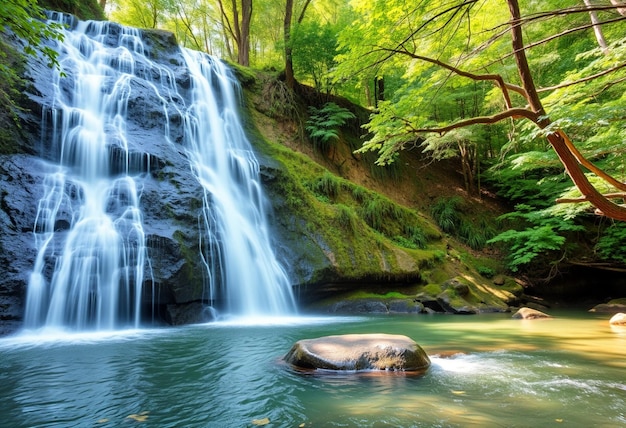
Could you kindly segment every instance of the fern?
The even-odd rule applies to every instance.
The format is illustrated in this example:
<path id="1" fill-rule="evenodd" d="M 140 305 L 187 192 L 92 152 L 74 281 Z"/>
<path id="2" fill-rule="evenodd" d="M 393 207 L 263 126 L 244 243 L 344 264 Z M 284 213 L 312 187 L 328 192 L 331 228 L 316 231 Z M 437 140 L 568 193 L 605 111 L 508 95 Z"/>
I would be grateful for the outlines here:
<path id="1" fill-rule="evenodd" d="M 499 217 L 499 220 L 513 219 L 522 221 L 528 226 L 521 230 L 508 230 L 491 239 L 486 243 L 506 243 L 509 247 L 509 258 L 508 267 L 514 272 L 527 265 L 541 255 L 545 255 L 549 252 L 562 250 L 566 240 L 565 234 L 572 232 L 584 231 L 584 227 L 576 224 L 571 220 L 546 215 L 543 211 L 535 211 L 525 205 L 518 205 L 515 212 L 509 213 Z"/>
<path id="2" fill-rule="evenodd" d="M 345 124 L 349 120 L 355 118 L 355 115 L 348 110 L 338 106 L 336 103 L 328 102 L 320 109 L 313 107 L 309 107 L 310 116 L 306 123 L 306 131 L 317 149 L 322 151 L 328 149 L 333 142 L 339 140 L 339 128 Z"/>
<path id="3" fill-rule="evenodd" d="M 559 250 L 565 241 L 565 237 L 556 234 L 551 226 L 537 226 L 520 231 L 510 230 L 500 234 L 488 241 L 490 243 L 505 242 L 510 244 L 510 250 L 508 267 L 514 272 L 517 272 L 521 266 L 528 264 L 541 254 L 551 250 Z"/>

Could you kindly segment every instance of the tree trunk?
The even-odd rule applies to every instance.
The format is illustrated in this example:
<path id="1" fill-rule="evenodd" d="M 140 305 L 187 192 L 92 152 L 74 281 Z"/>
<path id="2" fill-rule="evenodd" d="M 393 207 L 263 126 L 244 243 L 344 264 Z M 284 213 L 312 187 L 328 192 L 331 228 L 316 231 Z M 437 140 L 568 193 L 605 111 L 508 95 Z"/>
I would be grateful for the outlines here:
<path id="1" fill-rule="evenodd" d="M 250 46 L 250 29 L 253 5 L 252 7 L 252 0 L 242 0 L 241 16 L 240 37 L 238 48 L 238 63 L 244 66 L 249 66 Z"/>
<path id="2" fill-rule="evenodd" d="M 597 14 L 594 10 L 589 11 L 589 12 L 595 36 L 599 46 L 603 53 L 606 54 L 609 52 L 608 46 L 603 34 Z M 590 0 L 583 0 L 587 8 L 592 8 L 593 6 Z"/>
<path id="3" fill-rule="evenodd" d="M 622 2 L 624 1 L 616 0 L 610 0 L 611 4 L 615 6 L 616 6 L 616 10 L 620 15 L 625 16 L 626 16 L 626 3 Z"/>
<path id="4" fill-rule="evenodd" d="M 375 77 L 375 81 L 374 85 L 375 91 L 375 107 L 378 107 L 378 102 L 380 101 L 384 101 L 385 97 L 385 88 L 384 77 Z"/>
<path id="5" fill-rule="evenodd" d="M 293 68 L 293 63 L 291 41 L 291 26 L 293 11 L 293 0 L 286 0 L 286 4 L 284 22 L 283 31 L 284 29 L 284 41 L 285 49 L 284 47 L 285 59 L 285 82 L 288 88 L 293 90 L 295 86 L 295 80 Z"/>
<path id="6" fill-rule="evenodd" d="M 475 180 L 476 174 L 475 162 L 476 154 L 471 142 L 466 140 L 462 140 L 457 143 L 461 159 L 462 171 L 466 192 L 471 195 L 475 195 L 477 193 Z"/>
<path id="7" fill-rule="evenodd" d="M 590 182 L 581 168 L 577 158 L 569 148 L 566 141 L 567 137 L 562 130 L 547 133 L 547 139 L 557 154 L 566 171 L 574 183 L 588 201 L 596 207 L 600 214 L 619 220 L 626 221 L 626 207 L 613 203 L 601 194 Z M 512 18 L 511 33 L 512 33 L 513 51 L 524 90 L 531 108 L 537 115 L 536 124 L 542 129 L 546 128 L 552 123 L 545 113 L 533 80 L 525 53 L 521 27 L 521 17 L 518 0 L 507 0 Z"/>

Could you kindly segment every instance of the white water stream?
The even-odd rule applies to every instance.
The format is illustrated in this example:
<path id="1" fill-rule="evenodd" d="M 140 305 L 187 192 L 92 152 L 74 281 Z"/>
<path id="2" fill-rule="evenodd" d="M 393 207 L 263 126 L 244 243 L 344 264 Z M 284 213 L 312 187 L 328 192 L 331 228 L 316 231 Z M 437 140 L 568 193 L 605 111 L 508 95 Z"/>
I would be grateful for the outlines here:
<path id="1" fill-rule="evenodd" d="M 151 284 L 149 250 L 146 246 L 141 201 L 142 183 L 149 170 L 149 155 L 142 156 L 129 152 L 127 126 L 129 100 L 133 98 L 132 83 L 134 79 L 145 79 L 144 86 L 152 88 L 163 104 L 166 121 L 168 100 L 184 98 L 176 86 L 172 71 L 148 59 L 140 31 L 105 22 L 79 22 L 74 30 L 64 32 L 65 40 L 59 47 L 61 69 L 54 72 L 54 97 L 48 110 L 44 109 L 42 148 L 50 162 L 45 164 L 44 195 L 39 202 L 34 227 L 34 237 L 38 253 L 28 288 L 25 321 L 26 328 L 51 327 L 106 330 L 140 325 L 143 287 Z M 295 306 L 288 279 L 271 248 L 266 215 L 266 202 L 259 179 L 259 167 L 237 116 L 236 82 L 222 63 L 201 53 L 182 50 L 191 78 L 190 98 L 181 114 L 185 122 L 185 148 L 190 166 L 203 188 L 203 215 L 199 222 L 205 234 L 198 246 L 207 271 L 197 273 L 207 279 L 208 300 L 225 300 L 226 312 L 241 315 L 277 315 L 294 312 Z M 68 21 L 68 16 L 55 14 L 53 18 Z M 170 127 L 167 122 L 164 127 L 166 135 Z"/>

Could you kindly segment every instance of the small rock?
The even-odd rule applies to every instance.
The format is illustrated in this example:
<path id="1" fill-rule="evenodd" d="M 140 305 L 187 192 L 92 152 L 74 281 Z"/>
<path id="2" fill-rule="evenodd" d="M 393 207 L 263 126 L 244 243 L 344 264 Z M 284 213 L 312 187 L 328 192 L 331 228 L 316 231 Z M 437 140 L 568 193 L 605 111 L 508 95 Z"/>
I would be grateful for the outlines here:
<path id="1" fill-rule="evenodd" d="M 609 324 L 612 325 L 621 325 L 626 326 L 626 313 L 617 313 L 610 319 Z"/>
<path id="2" fill-rule="evenodd" d="M 444 288 L 452 288 L 456 293 L 458 295 L 463 297 L 468 295 L 470 293 L 470 289 L 468 285 L 465 283 L 456 278 L 454 278 L 447 281 L 443 284 Z"/>
<path id="3" fill-rule="evenodd" d="M 493 284 L 496 285 L 501 286 L 505 284 L 506 280 L 506 279 L 504 275 L 496 275 L 493 279 Z"/>
<path id="4" fill-rule="evenodd" d="M 531 308 L 523 307 L 518 310 L 515 314 L 513 314 L 512 318 L 517 319 L 533 319 L 552 318 L 552 316 L 540 311 Z"/>

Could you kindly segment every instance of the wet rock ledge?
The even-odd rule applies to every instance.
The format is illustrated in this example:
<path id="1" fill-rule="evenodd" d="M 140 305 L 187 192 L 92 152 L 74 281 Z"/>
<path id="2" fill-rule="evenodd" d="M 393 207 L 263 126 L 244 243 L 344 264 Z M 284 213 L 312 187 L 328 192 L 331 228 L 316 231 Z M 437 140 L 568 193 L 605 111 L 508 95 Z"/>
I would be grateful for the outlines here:
<path id="1" fill-rule="evenodd" d="M 430 365 L 430 359 L 423 349 L 414 341 L 405 335 L 375 334 L 349 334 L 345 335 L 327 336 L 314 339 L 307 339 L 296 342 L 284 358 L 286 362 L 300 369 L 320 369 L 340 371 L 354 371 L 377 370 L 423 372 L 427 370 Z"/>

